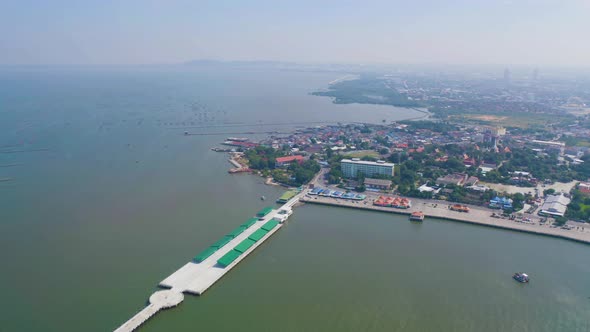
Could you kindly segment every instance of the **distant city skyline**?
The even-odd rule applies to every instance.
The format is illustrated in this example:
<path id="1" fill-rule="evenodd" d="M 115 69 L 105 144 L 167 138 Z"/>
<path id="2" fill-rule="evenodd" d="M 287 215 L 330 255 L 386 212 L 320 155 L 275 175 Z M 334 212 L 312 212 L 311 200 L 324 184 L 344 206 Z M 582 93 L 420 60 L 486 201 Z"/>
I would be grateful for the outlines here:
<path id="1" fill-rule="evenodd" d="M 371 1 L 367 3 L 351 1 L 301 1 L 286 3 L 256 0 L 239 3 L 170 0 L 96 1 L 82 2 L 59 0 L 49 1 L 10 1 L 0 5 L 0 65 L 83 64 L 166 64 L 181 63 L 195 59 L 284 61 L 306 63 L 458 64 L 494 64 L 544 66 L 590 66 L 590 45 L 585 41 L 590 30 L 590 0 L 543 0 L 479 1 L 455 0 L 440 2 L 431 0 L 405 1 Z"/>

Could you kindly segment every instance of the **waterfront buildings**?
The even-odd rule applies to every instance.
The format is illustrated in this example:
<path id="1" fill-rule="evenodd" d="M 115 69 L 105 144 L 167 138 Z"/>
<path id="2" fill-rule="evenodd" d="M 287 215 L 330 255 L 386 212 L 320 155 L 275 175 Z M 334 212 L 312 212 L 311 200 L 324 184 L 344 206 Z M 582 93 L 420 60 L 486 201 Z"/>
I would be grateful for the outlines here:
<path id="1" fill-rule="evenodd" d="M 343 159 L 341 162 L 341 170 L 344 177 L 349 178 L 356 178 L 360 173 L 367 177 L 371 177 L 375 175 L 381 175 L 394 176 L 394 168 L 395 164 L 382 161 L 373 162 L 371 161 L 363 161 L 357 158 L 351 159 Z"/>
<path id="2" fill-rule="evenodd" d="M 490 200 L 488 207 L 496 209 L 512 209 L 513 207 L 512 202 L 513 204 L 513 200 L 509 198 L 505 197 L 499 197 L 497 196 Z"/>
<path id="3" fill-rule="evenodd" d="M 542 215 L 559 216 L 564 217 L 567 207 L 570 202 L 570 199 L 564 196 L 562 192 L 558 195 L 548 195 L 545 201 L 541 207 L 539 214 Z"/>

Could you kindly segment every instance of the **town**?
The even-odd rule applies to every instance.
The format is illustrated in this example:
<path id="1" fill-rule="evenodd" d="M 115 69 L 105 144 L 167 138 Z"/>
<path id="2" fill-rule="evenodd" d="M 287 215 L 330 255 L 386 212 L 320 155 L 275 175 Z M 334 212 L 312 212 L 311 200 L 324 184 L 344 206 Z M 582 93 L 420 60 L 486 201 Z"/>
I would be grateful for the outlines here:
<path id="1" fill-rule="evenodd" d="M 298 130 L 289 135 L 273 136 L 259 142 L 251 142 L 246 139 L 229 139 L 223 144 L 233 146 L 232 159 L 240 167 L 231 171 L 253 171 L 267 178 L 269 183 L 296 187 L 308 183 L 321 168 L 322 180 L 316 184 L 335 191 L 372 193 L 480 206 L 489 209 L 492 217 L 503 218 L 525 223 L 537 222 L 567 229 L 583 229 L 583 223 L 590 221 L 590 147 L 575 144 L 577 138 L 590 137 L 587 121 L 568 126 L 568 133 L 555 139 L 547 139 L 549 132 L 483 125 L 433 121 L 407 121 L 389 124 L 346 124 L 320 126 Z"/>

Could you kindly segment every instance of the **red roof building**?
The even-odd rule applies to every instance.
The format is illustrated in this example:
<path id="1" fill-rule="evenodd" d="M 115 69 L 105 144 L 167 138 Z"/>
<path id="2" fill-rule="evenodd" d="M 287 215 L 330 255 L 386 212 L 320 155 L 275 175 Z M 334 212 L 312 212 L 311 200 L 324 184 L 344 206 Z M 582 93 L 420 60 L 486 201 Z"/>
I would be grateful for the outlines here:
<path id="1" fill-rule="evenodd" d="M 289 156 L 276 158 L 276 166 L 281 166 L 289 164 L 294 161 L 295 161 L 301 164 L 304 160 L 304 157 L 300 155 L 296 155 L 292 156 Z"/>

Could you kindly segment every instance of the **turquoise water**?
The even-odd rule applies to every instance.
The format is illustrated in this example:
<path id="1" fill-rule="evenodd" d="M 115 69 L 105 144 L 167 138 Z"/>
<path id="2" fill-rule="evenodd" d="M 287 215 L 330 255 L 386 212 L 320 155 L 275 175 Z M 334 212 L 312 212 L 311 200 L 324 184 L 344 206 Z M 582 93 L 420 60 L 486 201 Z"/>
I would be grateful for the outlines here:
<path id="1" fill-rule="evenodd" d="M 227 174 L 226 156 L 208 150 L 227 136 L 183 136 L 184 131 L 207 133 L 232 131 L 285 130 L 302 122 L 377 121 L 416 116 L 416 112 L 379 106 L 333 105 L 328 99 L 307 95 L 313 90 L 321 88 L 341 74 L 264 71 L 215 72 L 173 68 L 62 69 L 0 70 L 0 153 L 0 161 L 0 173 L 0 178 L 10 177 L 13 181 L 0 183 L 0 258 L 3 263 L 0 275 L 0 331 L 112 331 L 141 308 L 158 283 L 221 235 L 247 219 L 265 204 L 258 197 L 277 198 L 283 190 L 265 185 L 260 177 Z M 215 331 L 360 331 L 500 331 L 590 331 L 590 247 L 566 241 L 442 221 L 426 220 L 423 225 L 410 224 L 404 217 L 319 206 L 298 207 L 286 226 L 201 297 L 186 296 L 180 307 L 160 313 L 141 329 L 147 331 L 194 331 L 197 327 Z M 528 285 L 515 284 L 509 275 L 520 270 L 530 273 L 534 280 Z"/>

